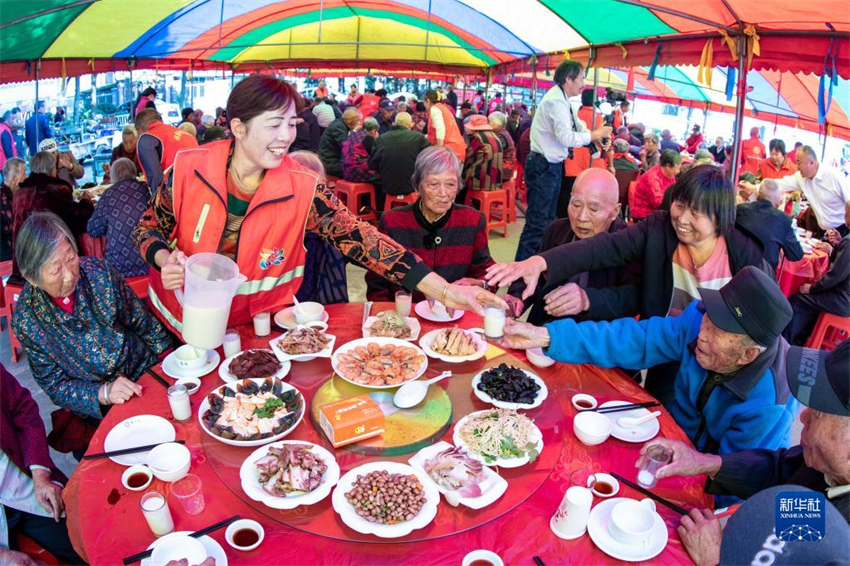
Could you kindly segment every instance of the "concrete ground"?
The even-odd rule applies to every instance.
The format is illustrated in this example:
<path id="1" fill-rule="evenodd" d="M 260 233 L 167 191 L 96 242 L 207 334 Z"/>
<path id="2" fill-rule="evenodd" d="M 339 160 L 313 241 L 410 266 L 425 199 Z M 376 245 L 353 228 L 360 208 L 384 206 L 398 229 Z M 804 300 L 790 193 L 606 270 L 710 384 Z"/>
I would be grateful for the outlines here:
<path id="1" fill-rule="evenodd" d="M 40 414 L 49 433 L 51 427 L 50 413 L 57 408 L 35 382 L 27 364 L 24 354 L 16 364 L 12 364 L 8 336 L 7 323 L 3 320 L 0 335 L 0 361 L 19 381 L 22 385 L 30 390 L 39 406 Z M 498 262 L 512 261 L 515 253 L 524 222 L 524 218 L 519 218 L 516 224 L 509 226 L 509 236 L 505 239 L 498 230 L 491 232 L 489 242 L 491 255 Z M 350 302 L 365 302 L 366 289 L 363 269 L 349 264 L 347 271 Z M 72 456 L 55 452 L 51 448 L 51 454 L 60 469 L 70 476 L 77 463 Z M 793 425 L 791 437 L 792 446 L 799 442 L 801 425 L 798 417 Z"/>

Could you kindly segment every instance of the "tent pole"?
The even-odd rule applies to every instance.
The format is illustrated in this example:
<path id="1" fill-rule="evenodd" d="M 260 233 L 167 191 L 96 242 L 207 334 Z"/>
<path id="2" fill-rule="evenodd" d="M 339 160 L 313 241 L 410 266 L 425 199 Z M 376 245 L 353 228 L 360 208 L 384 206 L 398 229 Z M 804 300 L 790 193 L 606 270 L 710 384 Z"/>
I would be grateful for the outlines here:
<path id="1" fill-rule="evenodd" d="M 596 107 L 598 87 L 598 78 L 599 80 L 598 71 L 599 71 L 598 67 L 594 67 L 593 95 L 592 112 L 592 122 L 590 128 L 593 132 L 596 128 L 597 108 Z"/>
<path id="2" fill-rule="evenodd" d="M 532 60 L 532 107 L 531 109 L 533 113 L 536 110 L 537 100 L 537 59 L 535 55 Z"/>
<path id="3" fill-rule="evenodd" d="M 38 123 L 39 86 L 39 82 L 40 60 L 37 59 L 35 69 L 35 102 L 34 111 L 35 119 L 34 117 L 35 127 L 35 147 L 38 148 L 39 142 L 39 137 L 40 129 Z"/>
<path id="4" fill-rule="evenodd" d="M 747 85 L 746 60 L 746 37 L 742 35 L 737 38 L 737 44 L 739 63 L 739 74 L 738 81 L 735 120 L 734 145 L 732 158 L 731 177 L 733 184 L 737 182 L 741 153 L 744 111 Z"/>

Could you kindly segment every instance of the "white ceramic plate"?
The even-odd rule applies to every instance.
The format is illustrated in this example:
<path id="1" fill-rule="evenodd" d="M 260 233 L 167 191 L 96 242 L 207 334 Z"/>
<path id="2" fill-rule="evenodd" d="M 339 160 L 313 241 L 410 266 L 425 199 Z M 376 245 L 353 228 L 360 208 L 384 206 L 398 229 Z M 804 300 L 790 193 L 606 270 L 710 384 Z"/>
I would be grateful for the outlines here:
<path id="1" fill-rule="evenodd" d="M 196 539 L 203 545 L 208 557 L 213 557 L 217 566 L 227 566 L 228 562 L 226 553 L 220 544 L 209 536 L 203 536 Z M 157 539 L 146 548 L 150 550 L 154 548 L 164 540 L 176 536 L 189 536 L 193 531 L 176 531 Z M 141 566 L 154 566 L 150 557 L 141 560 Z"/>
<path id="2" fill-rule="evenodd" d="M 177 365 L 175 358 L 175 352 L 170 353 L 163 361 L 161 366 L 164 373 L 175 380 L 186 377 L 201 377 L 206 375 L 214 370 L 221 360 L 220 356 L 215 349 L 207 350 L 207 358 L 204 365 L 194 370 L 185 370 Z"/>
<path id="3" fill-rule="evenodd" d="M 419 344 L 423 351 L 430 357 L 450 363 L 460 363 L 477 360 L 484 356 L 489 346 L 486 341 L 478 331 L 460 329 L 466 334 L 472 336 L 477 348 L 474 354 L 463 356 L 453 356 L 439 353 L 433 350 L 432 346 L 437 335 L 448 329 L 437 329 L 427 333 L 420 339 Z"/>
<path id="4" fill-rule="evenodd" d="M 298 324 L 294 317 L 293 310 L 294 307 L 287 307 L 274 315 L 273 319 L 276 326 L 286 329 L 291 329 L 297 326 Z M 326 310 L 319 320 L 326 323 L 330 319 Z"/>
<path id="5" fill-rule="evenodd" d="M 204 420 L 203 416 L 210 407 L 208 399 L 209 395 L 203 399 L 198 410 L 198 418 L 201 429 L 215 439 L 223 443 L 234 446 L 245 447 L 256 447 L 280 440 L 293 431 L 300 423 L 304 416 L 306 409 L 306 400 L 299 390 L 286 382 L 280 381 L 283 392 L 290 390 L 294 390 L 301 400 L 301 407 L 299 412 L 293 425 L 279 434 L 266 438 L 255 440 L 244 441 L 228 439 L 222 437 L 215 434 L 209 430 Z M 210 394 L 221 394 L 225 388 L 230 388 L 235 391 L 236 382 L 232 383 L 224 384 L 213 390 Z M 244 380 L 241 381 L 251 381 L 261 384 L 265 378 L 258 379 Z"/>
<path id="6" fill-rule="evenodd" d="M 463 440 L 459 432 L 469 419 L 472 416 L 487 412 L 490 410 L 472 412 L 458 421 L 455 425 L 453 431 L 453 440 L 454 444 L 466 450 L 471 457 L 480 461 L 487 466 L 495 466 L 507 468 L 513 468 L 520 467 L 528 463 L 529 459 L 528 455 L 522 457 L 506 458 L 500 458 L 490 463 L 486 462 L 483 456 L 470 449 Z M 542 452 L 544 446 L 542 436 L 542 432 L 533 424 L 537 438 L 536 447 L 538 454 Z"/>
<path id="7" fill-rule="evenodd" d="M 371 343 L 376 343 L 381 346 L 391 344 L 400 347 L 412 348 L 425 358 L 419 371 L 410 379 L 404 382 L 405 383 L 416 380 L 424 374 L 428 366 L 427 355 L 417 346 L 407 341 L 393 338 L 360 338 L 347 343 L 337 348 L 331 359 L 332 366 L 337 375 L 343 379 L 361 387 L 372 389 L 389 389 L 399 387 L 404 384 L 402 383 L 395 385 L 364 385 L 346 377 L 338 370 L 338 358 L 341 353 L 346 353 L 359 346 L 365 347 Z"/>
<path id="8" fill-rule="evenodd" d="M 332 354 L 336 339 L 336 336 L 325 333 L 330 340 L 327 346 L 321 350 L 317 352 L 309 354 L 291 355 L 284 352 L 277 343 L 289 333 L 286 333 L 271 340 L 270 345 L 276 357 L 282 362 L 297 361 L 307 362 L 317 358 L 330 358 Z"/>
<path id="9" fill-rule="evenodd" d="M 218 372 L 222 380 L 226 383 L 232 383 L 241 379 L 231 373 L 229 367 L 234 359 L 246 351 L 242 351 L 235 355 L 225 359 L 219 367 Z M 283 361 L 278 358 L 281 363 L 281 368 L 276 373 L 271 376 L 282 380 L 289 372 L 291 368 L 291 363 L 288 361 Z"/>
<path id="10" fill-rule="evenodd" d="M 486 466 L 484 467 L 485 481 L 479 484 L 483 495 L 474 498 L 459 496 L 456 491 L 449 490 L 442 487 L 428 477 L 425 467 L 426 462 L 432 459 L 439 453 L 453 446 L 447 442 L 441 441 L 434 445 L 424 448 L 408 460 L 411 465 L 426 475 L 440 493 L 443 494 L 449 504 L 456 506 L 458 502 L 463 505 L 473 509 L 481 509 L 493 503 L 503 495 L 508 486 L 507 481 L 490 468 Z M 453 498 L 456 503 L 451 503 Z"/>
<path id="11" fill-rule="evenodd" d="M 110 430 L 104 441 L 104 452 L 112 451 L 154 444 L 174 441 L 176 437 L 175 429 L 169 421 L 159 416 L 153 415 L 138 415 L 127 419 L 116 425 Z M 146 464 L 149 451 L 110 457 L 112 461 L 120 465 L 129 466 L 141 464 Z"/>
<path id="12" fill-rule="evenodd" d="M 647 544 L 626 544 L 613 537 L 609 530 L 609 526 L 612 509 L 619 503 L 629 499 L 620 497 L 604 500 L 596 505 L 591 511 L 587 527 L 588 534 L 597 547 L 605 553 L 616 559 L 631 562 L 641 562 L 649 560 L 661 553 L 667 545 L 668 539 L 668 530 L 663 520 L 656 512 L 654 526 Z"/>
<path id="13" fill-rule="evenodd" d="M 548 389 L 544 381 L 538 376 L 521 368 L 517 368 L 535 381 L 541 387 L 532 404 L 514 403 L 497 400 L 478 388 L 478 386 L 481 381 L 483 374 L 493 368 L 488 368 L 475 375 L 471 383 L 473 391 L 476 397 L 482 401 L 493 405 L 500 408 L 514 410 L 529 410 L 540 406 L 548 396 Z"/>
<path id="14" fill-rule="evenodd" d="M 418 339 L 421 331 L 421 326 L 418 320 L 414 317 L 405 317 L 404 319 L 411 331 L 411 336 L 402 340 L 413 342 Z M 371 325 L 377 320 L 377 316 L 369 316 L 362 328 L 362 334 L 364 338 L 370 338 L 372 337 L 368 330 Z"/>
<path id="15" fill-rule="evenodd" d="M 279 441 L 262 447 L 253 452 L 243 463 L 240 470 L 240 475 L 243 491 L 252 499 L 275 509 L 293 509 L 301 505 L 310 505 L 320 501 L 330 494 L 332 488 L 338 481 L 340 477 L 340 469 L 332 453 L 320 446 L 304 441 Z M 317 456 L 328 466 L 322 477 L 322 484 L 311 492 L 277 497 L 270 494 L 264 490 L 259 480 L 259 475 L 254 464 L 258 460 L 268 454 L 269 448 L 274 447 L 280 447 L 284 444 L 309 446 L 311 452 Z"/>
<path id="16" fill-rule="evenodd" d="M 453 316 L 449 317 L 446 307 L 439 302 L 435 302 L 434 307 L 431 308 L 426 299 L 416 304 L 414 308 L 415 313 L 424 319 L 434 322 L 449 322 L 456 321 L 463 317 L 465 312 L 461 310 L 456 310 Z"/>
<path id="17" fill-rule="evenodd" d="M 335 510 L 346 525 L 357 532 L 365 534 L 373 534 L 382 538 L 396 538 L 404 536 L 417 529 L 423 528 L 432 522 L 436 515 L 440 494 L 436 487 L 427 477 L 425 473 L 409 465 L 386 461 L 384 462 L 372 462 L 356 468 L 346 473 L 339 481 L 332 495 L 332 502 Z M 370 472 L 385 470 L 391 473 L 398 473 L 408 475 L 415 475 L 420 481 L 425 492 L 426 502 L 415 517 L 411 520 L 391 525 L 372 523 L 359 516 L 346 499 L 345 493 L 351 490 L 358 475 L 365 475 Z"/>
<path id="18" fill-rule="evenodd" d="M 612 436 L 616 438 L 627 442 L 640 443 L 647 441 L 655 437 L 660 432 L 660 424 L 658 418 L 633 428 L 624 428 L 619 426 L 617 422 L 619 418 L 626 417 L 640 418 L 650 414 L 651 410 L 644 408 L 639 408 L 631 410 L 611 413 L 605 415 L 612 423 L 613 427 L 612 432 Z M 625 401 L 610 401 L 599 406 L 601 408 L 613 407 L 633 403 Z"/>

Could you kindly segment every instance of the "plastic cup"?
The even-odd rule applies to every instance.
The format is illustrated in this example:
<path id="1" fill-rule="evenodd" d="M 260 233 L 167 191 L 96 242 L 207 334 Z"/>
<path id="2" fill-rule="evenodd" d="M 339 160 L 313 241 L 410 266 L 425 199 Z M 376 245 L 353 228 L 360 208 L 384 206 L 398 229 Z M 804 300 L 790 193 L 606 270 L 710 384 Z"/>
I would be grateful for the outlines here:
<path id="1" fill-rule="evenodd" d="M 256 337 L 264 337 L 270 335 L 271 329 L 271 320 L 269 311 L 257 314 L 253 318 L 254 329 Z"/>
<path id="2" fill-rule="evenodd" d="M 410 315 L 412 303 L 412 295 L 405 291 L 397 291 L 395 294 L 395 309 L 398 315 L 403 318 L 409 317 Z"/>
<path id="3" fill-rule="evenodd" d="M 170 510 L 164 495 L 157 492 L 149 492 L 142 497 L 140 501 L 140 505 L 142 512 L 145 517 L 152 532 L 158 537 L 163 536 L 173 531 L 174 525 Z"/>
<path id="4" fill-rule="evenodd" d="M 652 445 L 647 450 L 646 455 L 637 475 L 637 483 L 643 487 L 649 489 L 654 488 L 658 481 L 656 474 L 659 469 L 672 461 L 673 452 L 660 445 Z"/>
<path id="5" fill-rule="evenodd" d="M 224 358 L 229 358 L 236 355 L 242 351 L 241 344 L 241 337 L 238 331 L 234 329 L 229 329 L 225 334 L 223 341 Z"/>
<path id="6" fill-rule="evenodd" d="M 193 515 L 197 515 L 203 512 L 205 508 L 205 502 L 202 490 L 202 480 L 197 476 L 193 474 L 188 474 L 183 478 L 173 483 L 171 487 L 171 493 L 179 502 L 186 512 Z"/>

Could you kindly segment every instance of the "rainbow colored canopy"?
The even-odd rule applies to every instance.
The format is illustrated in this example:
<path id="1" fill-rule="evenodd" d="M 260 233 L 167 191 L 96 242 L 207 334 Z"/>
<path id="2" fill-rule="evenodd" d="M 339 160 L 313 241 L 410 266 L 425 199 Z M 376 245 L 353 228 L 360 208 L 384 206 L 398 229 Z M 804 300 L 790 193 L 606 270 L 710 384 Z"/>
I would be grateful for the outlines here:
<path id="1" fill-rule="evenodd" d="M 821 0 L 805 3 L 779 0 L 232 0 L 0 0 L 0 81 L 32 80 L 37 66 L 41 77 L 58 76 L 133 68 L 191 69 L 234 68 L 243 71 L 310 67 L 430 71 L 484 76 L 490 68 L 540 54 L 576 51 L 575 57 L 589 58 L 588 46 L 594 46 L 597 66 L 648 65 L 657 54 L 663 63 L 698 63 L 707 37 L 718 38 L 714 63 L 725 65 L 732 54 L 720 38 L 746 35 L 755 68 L 791 69 L 805 72 L 822 71 L 827 53 L 837 49 L 836 73 L 850 77 L 847 55 L 850 21 L 846 0 Z M 618 63 L 605 62 L 622 55 Z"/>

